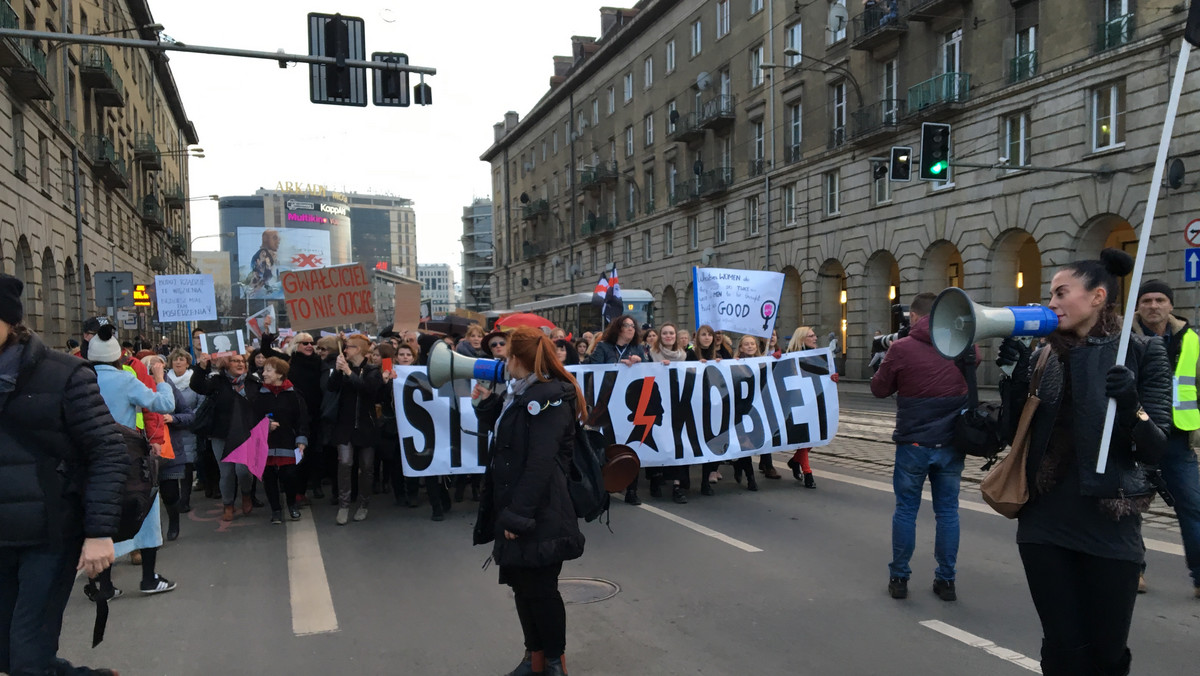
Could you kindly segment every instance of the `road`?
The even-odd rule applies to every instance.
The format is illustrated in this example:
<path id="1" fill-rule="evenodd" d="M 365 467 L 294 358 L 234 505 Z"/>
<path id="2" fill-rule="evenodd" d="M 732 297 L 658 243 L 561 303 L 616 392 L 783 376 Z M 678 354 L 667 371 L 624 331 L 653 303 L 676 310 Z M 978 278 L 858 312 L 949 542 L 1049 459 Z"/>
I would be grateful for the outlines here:
<path id="1" fill-rule="evenodd" d="M 1013 541 L 1015 524 L 992 513 L 964 483 L 957 603 L 944 603 L 931 594 L 933 518 L 927 501 L 921 513 L 909 600 L 895 601 L 886 595 L 892 499 L 887 469 L 855 458 L 890 454 L 889 444 L 846 437 L 813 455 L 819 489 L 805 490 L 792 480 L 760 481 L 760 492 L 747 492 L 727 477 L 709 499 L 695 494 L 685 506 L 652 499 L 641 507 L 613 504 L 611 532 L 599 524 L 584 524 L 588 551 L 564 567 L 563 576 L 611 581 L 620 590 L 608 600 L 568 606 L 568 666 L 575 674 L 1018 674 L 1036 672 L 1040 630 Z M 129 593 L 114 602 L 106 642 L 90 650 L 92 607 L 78 592 L 68 608 L 60 653 L 74 661 L 119 668 L 125 676 L 226 673 L 501 674 L 512 668 L 523 649 L 508 588 L 496 585 L 496 568 L 482 569 L 488 548 L 469 546 L 474 503 L 457 504 L 444 523 L 430 522 L 427 508 L 407 509 L 379 499 L 367 521 L 337 528 L 331 506 L 306 509 L 301 522 L 270 526 L 263 510 L 225 526 L 217 520 L 218 503 L 200 498 L 178 541 L 160 550 L 159 571 L 180 584 L 173 593 L 143 598 L 135 591 L 141 570 L 122 561 L 113 577 Z M 1176 534 L 1166 525 L 1145 528 L 1152 591 L 1138 599 L 1131 639 L 1136 674 L 1194 674 L 1196 636 L 1200 634 L 1200 602 L 1192 599 Z"/>

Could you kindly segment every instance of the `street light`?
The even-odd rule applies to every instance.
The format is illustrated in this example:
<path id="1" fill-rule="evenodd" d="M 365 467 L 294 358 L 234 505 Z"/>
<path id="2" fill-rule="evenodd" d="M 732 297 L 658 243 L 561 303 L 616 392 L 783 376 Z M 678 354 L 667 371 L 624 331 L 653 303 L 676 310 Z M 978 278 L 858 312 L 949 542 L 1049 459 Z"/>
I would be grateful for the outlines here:
<path id="1" fill-rule="evenodd" d="M 808 59 L 826 66 L 831 70 L 838 72 L 849 80 L 854 87 L 859 104 L 860 110 L 863 106 L 863 99 L 860 86 L 857 80 L 854 76 L 846 67 L 804 54 L 793 48 L 785 48 L 784 55 L 790 57 L 801 57 L 802 60 L 794 65 L 785 67 L 788 70 L 806 70 L 817 71 L 817 69 L 805 66 L 802 59 Z"/>

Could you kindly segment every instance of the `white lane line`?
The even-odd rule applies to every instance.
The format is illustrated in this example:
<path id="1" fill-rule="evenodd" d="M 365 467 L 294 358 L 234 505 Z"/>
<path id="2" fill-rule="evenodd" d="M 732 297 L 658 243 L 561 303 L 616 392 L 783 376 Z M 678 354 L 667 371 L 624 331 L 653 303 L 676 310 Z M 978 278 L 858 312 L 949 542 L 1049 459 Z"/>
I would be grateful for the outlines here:
<path id="1" fill-rule="evenodd" d="M 306 517 L 298 521 L 287 523 L 287 549 L 293 633 L 298 636 L 336 632 L 339 628 L 331 596 L 312 511 L 306 509 Z"/>
<path id="2" fill-rule="evenodd" d="M 1030 671 L 1041 674 L 1040 666 L 1038 661 L 1011 650 L 999 646 L 988 640 L 938 620 L 928 620 L 918 623 L 924 626 L 972 647 L 980 649 L 992 655 L 1008 661 Z"/>
<path id="3" fill-rule="evenodd" d="M 711 537 L 721 542 L 750 553 L 762 552 L 763 550 L 747 543 L 719 532 L 687 519 L 650 505 L 642 504 L 639 508 L 678 524 L 704 535 Z"/>
<path id="4" fill-rule="evenodd" d="M 850 484 L 883 492 L 892 493 L 893 489 L 892 485 L 886 482 L 861 478 L 843 474 L 824 471 L 814 474 L 818 477 Z M 1149 550 L 1180 556 L 1185 555 L 1181 544 L 1158 540 L 1143 537 L 1145 547 Z M 995 516 L 1001 516 L 984 503 L 959 498 L 960 509 L 965 509 Z M 930 490 L 924 490 L 922 494 L 923 500 L 932 502 L 932 496 Z"/>

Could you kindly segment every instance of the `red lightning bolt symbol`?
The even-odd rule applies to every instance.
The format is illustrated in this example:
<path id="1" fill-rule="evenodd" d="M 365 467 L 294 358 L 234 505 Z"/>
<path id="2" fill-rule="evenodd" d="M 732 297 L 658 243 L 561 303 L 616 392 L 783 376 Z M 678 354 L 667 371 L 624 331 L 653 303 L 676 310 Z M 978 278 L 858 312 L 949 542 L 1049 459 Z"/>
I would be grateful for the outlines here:
<path id="1" fill-rule="evenodd" d="M 644 429 L 641 441 L 643 444 L 649 435 L 653 425 L 656 420 L 656 416 L 647 415 L 646 410 L 649 404 L 654 380 L 653 376 L 643 378 L 643 386 L 639 398 L 636 414 L 633 419 L 634 425 L 643 425 Z"/>

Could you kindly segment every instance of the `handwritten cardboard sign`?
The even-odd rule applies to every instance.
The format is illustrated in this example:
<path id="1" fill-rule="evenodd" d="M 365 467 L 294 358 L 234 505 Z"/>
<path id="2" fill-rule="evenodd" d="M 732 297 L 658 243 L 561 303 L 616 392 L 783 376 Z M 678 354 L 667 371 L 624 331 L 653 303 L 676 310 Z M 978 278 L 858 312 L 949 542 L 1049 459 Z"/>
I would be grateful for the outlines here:
<path id="1" fill-rule="evenodd" d="M 371 282 L 362 263 L 308 270 L 293 270 L 284 272 L 280 277 L 291 322 L 291 328 L 296 331 L 375 321 L 376 317 L 372 296 Z"/>
<path id="2" fill-rule="evenodd" d="M 708 324 L 715 329 L 769 338 L 773 330 L 785 276 L 779 272 L 693 267 L 695 298 L 695 314 L 697 325 Z"/>
<path id="3" fill-rule="evenodd" d="M 155 285 L 157 296 L 158 316 L 160 322 L 200 321 L 217 319 L 217 312 L 213 276 L 208 274 L 189 274 L 185 275 L 155 275 Z"/>

